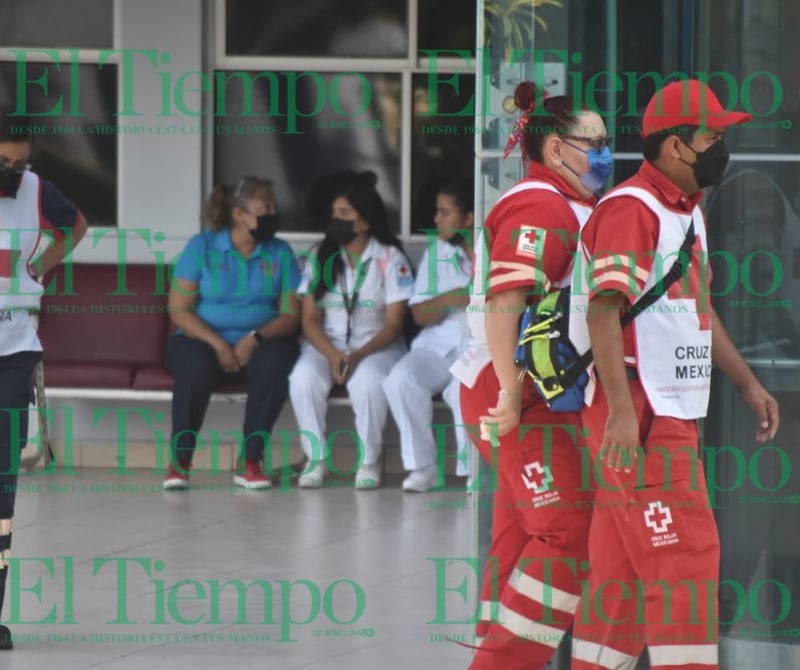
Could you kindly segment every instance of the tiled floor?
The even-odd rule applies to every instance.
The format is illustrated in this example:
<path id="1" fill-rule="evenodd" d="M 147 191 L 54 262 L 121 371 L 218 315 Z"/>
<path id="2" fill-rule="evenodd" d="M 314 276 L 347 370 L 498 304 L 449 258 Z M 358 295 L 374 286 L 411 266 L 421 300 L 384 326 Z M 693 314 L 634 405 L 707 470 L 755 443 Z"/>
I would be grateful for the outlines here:
<path id="1" fill-rule="evenodd" d="M 463 491 L 403 495 L 395 478 L 378 491 L 358 492 L 349 485 L 307 492 L 293 488 L 258 493 L 232 490 L 226 476 L 198 475 L 193 478 L 194 490 L 184 493 L 163 493 L 158 474 L 143 471 L 125 477 L 98 470 L 82 470 L 76 475 L 24 475 L 20 483 L 13 539 L 13 564 L 3 617 L 16 637 L 16 650 L 0 653 L 0 669 L 18 670 L 230 668 L 440 670 L 467 668 L 471 651 L 441 638 L 446 635 L 471 641 L 472 625 L 459 622 L 470 618 L 475 575 L 470 563 L 473 550 L 470 498 Z"/>

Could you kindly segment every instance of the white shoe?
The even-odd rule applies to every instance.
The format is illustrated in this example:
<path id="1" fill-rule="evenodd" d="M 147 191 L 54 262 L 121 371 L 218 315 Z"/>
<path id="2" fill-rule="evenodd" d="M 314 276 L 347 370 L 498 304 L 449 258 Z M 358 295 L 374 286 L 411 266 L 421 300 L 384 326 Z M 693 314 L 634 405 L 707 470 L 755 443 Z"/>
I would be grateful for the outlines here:
<path id="1" fill-rule="evenodd" d="M 299 488 L 319 488 L 323 486 L 324 479 L 328 472 L 324 461 L 308 461 L 298 481 Z"/>
<path id="2" fill-rule="evenodd" d="M 431 465 L 426 467 L 414 470 L 410 474 L 403 482 L 402 487 L 403 491 L 424 493 L 430 491 L 436 483 L 436 465 Z"/>
<path id="3" fill-rule="evenodd" d="M 356 474 L 355 481 L 355 488 L 363 490 L 371 489 L 375 489 L 379 487 L 381 483 L 381 464 L 373 464 L 371 465 L 364 465 L 360 466 Z"/>

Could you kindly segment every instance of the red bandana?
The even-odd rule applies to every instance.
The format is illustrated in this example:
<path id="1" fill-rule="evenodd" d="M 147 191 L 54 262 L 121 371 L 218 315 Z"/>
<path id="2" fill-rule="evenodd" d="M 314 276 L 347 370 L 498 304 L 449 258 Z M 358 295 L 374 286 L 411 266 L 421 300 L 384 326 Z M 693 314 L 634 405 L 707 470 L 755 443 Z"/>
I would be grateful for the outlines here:
<path id="1" fill-rule="evenodd" d="M 504 152 L 503 159 L 507 158 L 517 144 L 521 143 L 523 135 L 529 116 L 535 108 L 535 99 L 527 109 L 523 110 L 515 123 L 512 131 L 507 141 Z M 522 159 L 523 165 L 527 166 L 528 158 L 523 149 Z M 545 91 L 543 93 L 543 100 L 545 101 L 551 96 Z"/>

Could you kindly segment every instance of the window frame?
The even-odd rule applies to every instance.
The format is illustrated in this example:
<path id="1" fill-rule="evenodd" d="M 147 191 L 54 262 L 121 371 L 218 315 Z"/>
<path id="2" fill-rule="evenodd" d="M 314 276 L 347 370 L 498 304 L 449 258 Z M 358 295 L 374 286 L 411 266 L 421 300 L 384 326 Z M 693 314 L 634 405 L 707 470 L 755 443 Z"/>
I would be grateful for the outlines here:
<path id="1" fill-rule="evenodd" d="M 215 0 L 214 11 L 210 17 L 208 36 L 211 47 L 208 51 L 213 57 L 208 71 L 229 70 L 268 71 L 314 71 L 336 73 L 349 71 L 371 73 L 400 74 L 401 87 L 400 204 L 400 239 L 405 242 L 417 243 L 426 241 L 425 235 L 411 233 L 412 217 L 412 178 L 413 74 L 429 74 L 430 60 L 418 54 L 418 0 L 406 0 L 408 7 L 407 17 L 408 51 L 405 58 L 300 57 L 280 56 L 235 56 L 227 54 L 226 35 L 226 0 Z M 204 133 L 205 175 L 203 186 L 204 198 L 213 190 L 214 137 L 213 132 L 213 116 L 206 117 L 206 127 L 209 132 Z M 437 58 L 437 72 L 441 74 L 476 74 L 478 57 L 473 57 L 471 68 L 466 68 L 462 58 Z M 314 243 L 320 239 L 320 233 L 286 231 L 279 234 L 288 242 L 303 245 Z M 472 52 L 472 48 L 464 50 Z"/>
<path id="2" fill-rule="evenodd" d="M 33 52 L 26 55 L 26 62 L 37 63 L 53 63 L 52 58 L 44 51 L 59 53 L 59 59 L 68 60 L 73 63 L 76 57 L 79 65 L 99 65 L 101 55 L 110 49 L 83 48 L 77 47 L 39 47 L 27 45 L 4 45 L 0 50 L 0 62 L 16 62 L 13 51 L 19 49 L 29 49 Z M 116 143 L 117 163 L 115 170 L 116 205 L 115 218 L 116 226 L 92 226 L 89 220 L 89 233 L 96 230 L 103 231 L 118 231 L 126 226 L 120 226 L 122 222 L 122 208 L 123 196 L 120 180 L 120 133 L 115 136 Z M 122 31 L 121 0 L 112 0 L 112 43 L 110 50 L 115 51 L 120 49 Z M 116 110 L 120 109 L 124 102 L 123 93 L 118 70 L 116 97 Z M 113 53 L 106 59 L 104 65 L 114 65 L 118 67 L 122 61 L 121 54 Z"/>

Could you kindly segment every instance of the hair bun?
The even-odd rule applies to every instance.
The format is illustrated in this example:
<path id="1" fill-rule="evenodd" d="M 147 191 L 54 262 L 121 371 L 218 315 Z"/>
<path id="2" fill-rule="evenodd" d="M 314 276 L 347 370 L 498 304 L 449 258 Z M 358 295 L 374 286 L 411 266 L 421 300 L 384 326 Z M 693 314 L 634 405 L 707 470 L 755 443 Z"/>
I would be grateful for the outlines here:
<path id="1" fill-rule="evenodd" d="M 518 109 L 523 110 L 529 110 L 533 107 L 536 97 L 537 87 L 533 82 L 525 81 L 518 84 L 514 92 L 514 100 Z"/>
<path id="2" fill-rule="evenodd" d="M 378 180 L 378 175 L 373 171 L 369 170 L 363 172 L 358 175 L 358 178 L 372 187 L 376 187 Z"/>

